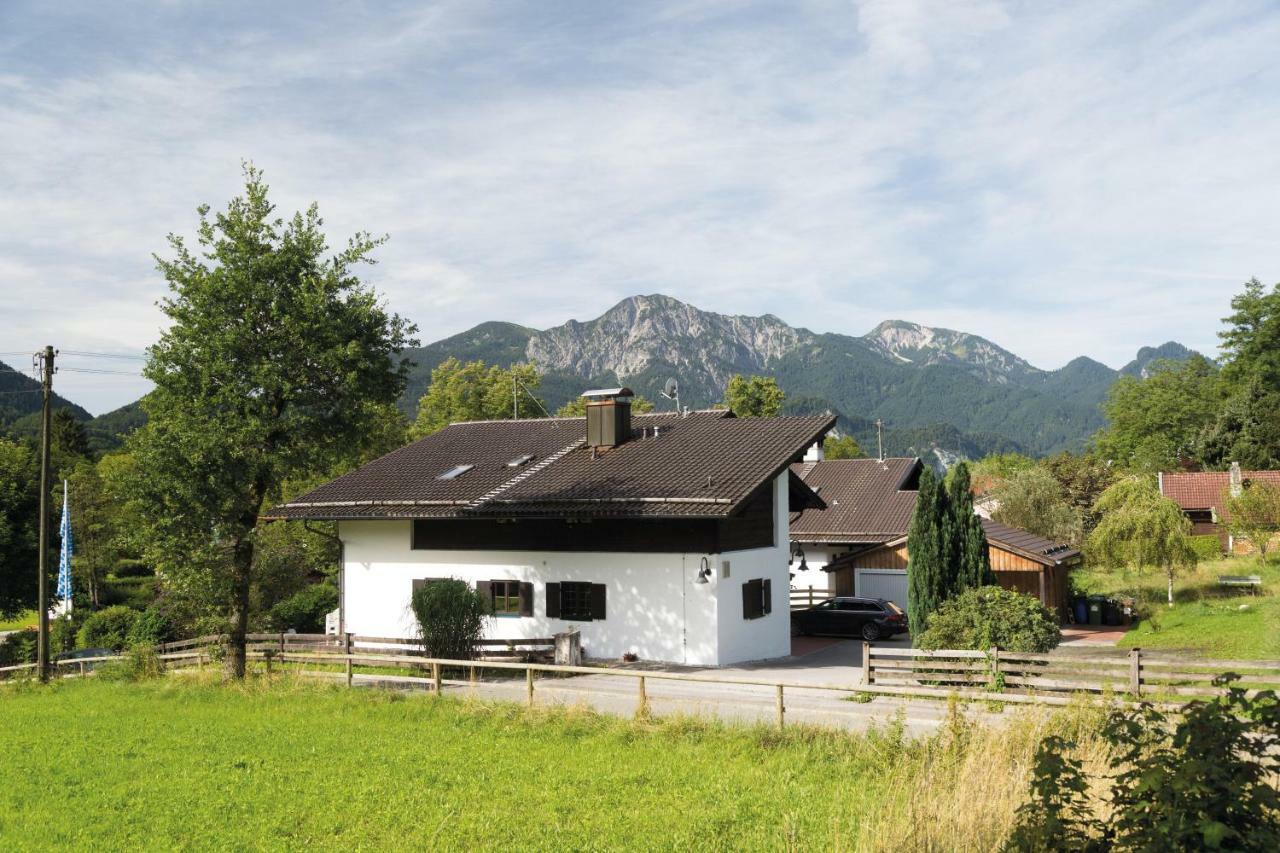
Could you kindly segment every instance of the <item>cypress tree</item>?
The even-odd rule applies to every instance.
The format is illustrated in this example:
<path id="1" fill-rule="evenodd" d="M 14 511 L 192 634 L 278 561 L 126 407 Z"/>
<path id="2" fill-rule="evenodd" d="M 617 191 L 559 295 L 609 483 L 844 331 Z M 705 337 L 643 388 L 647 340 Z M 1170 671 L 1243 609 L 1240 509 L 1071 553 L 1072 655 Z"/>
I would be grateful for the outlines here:
<path id="1" fill-rule="evenodd" d="M 908 617 L 911 635 L 917 636 L 924 631 L 929 616 L 942 602 L 942 582 L 941 571 L 942 547 L 945 540 L 943 528 L 945 521 L 945 493 L 931 467 L 925 466 L 921 474 L 917 500 L 908 531 Z"/>
<path id="2" fill-rule="evenodd" d="M 981 519 L 975 515 L 968 465 L 961 461 L 953 470 L 948 485 L 946 516 L 948 561 L 946 573 L 946 599 L 971 588 L 996 583 L 990 565 L 989 552 Z"/>

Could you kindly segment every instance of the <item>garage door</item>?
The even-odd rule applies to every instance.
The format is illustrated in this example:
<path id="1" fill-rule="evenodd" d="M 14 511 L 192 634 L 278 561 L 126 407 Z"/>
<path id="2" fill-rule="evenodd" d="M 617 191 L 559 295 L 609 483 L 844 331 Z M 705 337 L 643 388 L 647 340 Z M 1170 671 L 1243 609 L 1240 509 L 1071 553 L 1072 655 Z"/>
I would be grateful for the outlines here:
<path id="1" fill-rule="evenodd" d="M 905 611 L 907 609 L 908 587 L 907 572 L 903 570 L 879 569 L 860 569 L 855 569 L 855 595 L 862 597 L 883 598 L 893 602 Z"/>

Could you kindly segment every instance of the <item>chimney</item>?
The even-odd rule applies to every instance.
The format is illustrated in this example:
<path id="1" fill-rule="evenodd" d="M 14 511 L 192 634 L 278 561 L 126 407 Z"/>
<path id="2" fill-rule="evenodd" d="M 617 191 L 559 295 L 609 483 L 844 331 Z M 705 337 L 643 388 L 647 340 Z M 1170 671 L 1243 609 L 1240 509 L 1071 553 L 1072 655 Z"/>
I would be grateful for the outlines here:
<path id="1" fill-rule="evenodd" d="M 594 450 L 611 448 L 626 442 L 631 436 L 631 401 L 634 394 L 628 387 L 591 390 L 581 394 L 586 401 L 587 446 Z"/>
<path id="2" fill-rule="evenodd" d="M 1239 498 L 1243 491 L 1243 484 L 1241 468 L 1238 462 L 1232 461 L 1230 469 L 1229 481 L 1230 483 L 1229 490 L 1231 498 Z"/>

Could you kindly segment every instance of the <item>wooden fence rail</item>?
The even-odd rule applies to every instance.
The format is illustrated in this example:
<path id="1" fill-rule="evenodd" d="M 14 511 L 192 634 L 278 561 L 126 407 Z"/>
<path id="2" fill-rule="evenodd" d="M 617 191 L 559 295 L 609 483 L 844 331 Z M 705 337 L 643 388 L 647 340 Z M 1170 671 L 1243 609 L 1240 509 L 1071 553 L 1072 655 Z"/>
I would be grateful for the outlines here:
<path id="1" fill-rule="evenodd" d="M 790 588 L 790 609 L 795 610 L 810 607 L 836 595 L 832 589 L 809 586 L 801 588 L 794 587 Z"/>

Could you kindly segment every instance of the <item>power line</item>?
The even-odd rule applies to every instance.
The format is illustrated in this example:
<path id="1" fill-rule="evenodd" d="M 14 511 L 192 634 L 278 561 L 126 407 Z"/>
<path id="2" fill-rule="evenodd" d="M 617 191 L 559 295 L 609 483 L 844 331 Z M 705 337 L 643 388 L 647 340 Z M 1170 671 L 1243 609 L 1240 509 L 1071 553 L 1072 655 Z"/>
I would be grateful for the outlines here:
<path id="1" fill-rule="evenodd" d="M 100 374 L 130 376 L 141 378 L 141 374 L 134 371 L 125 371 L 95 368 L 85 368 L 61 366 L 57 370 L 61 371 L 92 374 Z"/>
<path id="2" fill-rule="evenodd" d="M 68 350 L 60 350 L 59 355 L 64 356 L 69 355 L 99 358 L 120 359 L 145 361 L 148 357 L 141 355 L 134 355 L 114 353 L 108 353 Z"/>

